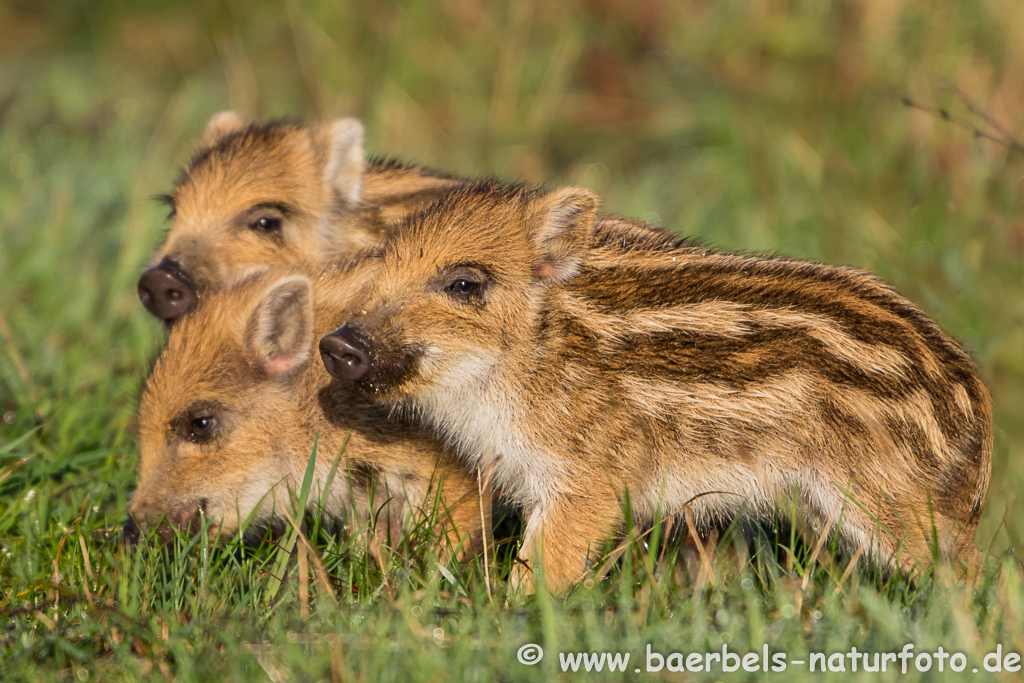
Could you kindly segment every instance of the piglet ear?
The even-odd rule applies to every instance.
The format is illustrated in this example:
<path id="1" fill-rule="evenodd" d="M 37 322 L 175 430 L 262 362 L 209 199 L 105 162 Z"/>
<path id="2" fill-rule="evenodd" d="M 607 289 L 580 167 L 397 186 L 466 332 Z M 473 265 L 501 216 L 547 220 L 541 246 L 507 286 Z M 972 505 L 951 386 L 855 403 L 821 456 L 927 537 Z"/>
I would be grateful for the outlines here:
<path id="1" fill-rule="evenodd" d="M 534 276 L 546 280 L 564 280 L 575 274 L 584 260 L 592 237 L 594 220 L 600 198 L 592 191 L 582 188 L 570 187 L 558 190 L 543 197 L 540 201 L 540 209 L 534 234 L 539 253 L 538 259 L 534 265 Z"/>
<path id="2" fill-rule="evenodd" d="M 268 375 L 274 376 L 289 372 L 305 363 L 309 356 L 312 343 L 314 318 L 311 282 L 307 277 L 297 275 L 283 278 L 272 285 L 264 294 L 250 318 L 246 332 L 246 340 L 249 352 Z"/>
<path id="3" fill-rule="evenodd" d="M 242 130 L 245 126 L 244 120 L 235 111 L 223 111 L 213 115 L 207 124 L 201 140 L 202 147 L 208 147 L 212 146 L 229 135 Z"/>
<path id="4" fill-rule="evenodd" d="M 362 197 L 363 176 L 365 172 L 366 162 L 364 147 L 364 127 L 356 118 L 344 118 L 333 121 L 327 130 L 329 146 L 328 160 L 325 171 L 325 183 L 350 207 L 358 206 Z"/>

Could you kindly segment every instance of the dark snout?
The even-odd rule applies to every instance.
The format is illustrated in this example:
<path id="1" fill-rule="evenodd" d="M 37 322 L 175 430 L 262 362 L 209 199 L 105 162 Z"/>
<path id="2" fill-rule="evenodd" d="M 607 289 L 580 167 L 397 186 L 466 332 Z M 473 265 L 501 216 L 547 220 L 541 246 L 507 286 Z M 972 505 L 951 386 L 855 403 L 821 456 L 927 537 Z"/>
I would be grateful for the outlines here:
<path id="1" fill-rule="evenodd" d="M 364 335 L 351 325 L 346 325 L 330 334 L 326 335 L 320 340 L 319 349 L 324 365 L 329 374 L 337 379 L 351 381 L 362 379 L 370 369 L 371 361 L 371 345 Z"/>
<path id="2" fill-rule="evenodd" d="M 191 309 L 197 301 L 196 289 L 191 280 L 175 261 L 165 258 L 161 263 L 143 273 L 138 283 L 139 298 L 148 311 L 158 318 L 168 321 L 176 319 Z"/>
<path id="3" fill-rule="evenodd" d="M 129 547 L 134 547 L 138 544 L 141 534 L 141 530 L 132 516 L 127 517 L 120 535 L 120 543 Z"/>
<path id="4" fill-rule="evenodd" d="M 163 542 L 168 542 L 174 539 L 177 531 L 192 536 L 202 528 L 204 511 L 207 503 L 206 499 L 197 499 L 183 502 L 172 506 L 156 520 L 150 517 L 147 523 L 145 512 L 139 516 L 147 530 L 155 527 L 156 534 Z M 120 535 L 120 542 L 127 547 L 135 547 L 139 542 L 143 534 L 143 529 L 132 515 L 128 515 Z"/>

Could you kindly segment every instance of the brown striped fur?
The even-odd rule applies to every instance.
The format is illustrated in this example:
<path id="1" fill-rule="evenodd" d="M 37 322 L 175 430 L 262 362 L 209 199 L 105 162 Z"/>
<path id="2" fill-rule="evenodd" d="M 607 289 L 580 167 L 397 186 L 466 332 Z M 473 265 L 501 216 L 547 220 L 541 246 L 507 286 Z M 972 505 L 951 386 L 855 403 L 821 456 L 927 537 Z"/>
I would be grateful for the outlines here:
<path id="1" fill-rule="evenodd" d="M 392 161 L 367 161 L 363 148 L 363 128 L 356 119 L 341 119 L 322 127 L 307 127 L 285 123 L 245 124 L 236 113 L 222 112 L 211 119 L 199 148 L 166 201 L 171 207 L 171 226 L 151 263 L 156 265 L 167 259 L 197 287 L 200 298 L 210 289 L 229 285 L 269 267 L 282 265 L 309 269 L 324 261 L 343 262 L 377 240 L 387 224 L 405 217 L 436 198 L 438 190 L 462 181 L 446 175 Z M 279 228 L 264 230 L 259 227 L 261 218 L 275 221 Z"/>
<path id="2" fill-rule="evenodd" d="M 168 523 L 191 529 L 204 514 L 213 524 L 211 533 L 231 536 L 252 513 L 259 524 L 268 523 L 274 510 L 291 504 L 289 494 L 299 491 L 316 437 L 318 454 L 309 509 L 316 510 L 318 501 L 329 515 L 349 514 L 357 529 L 376 512 L 378 532 L 396 534 L 412 514 L 431 510 L 440 485 L 442 530 L 454 548 L 462 538 L 475 545 L 481 535 L 480 506 L 476 480 L 442 454 L 439 444 L 421 431 L 386 418 L 386 410 L 370 403 L 353 387 L 332 383 L 315 355 L 315 341 L 332 327 L 337 311 L 350 305 L 359 279 L 334 272 L 335 287 L 313 289 L 307 276 L 274 272 L 251 277 L 235 287 L 211 293 L 199 307 L 176 322 L 145 386 L 139 414 L 141 450 L 137 487 L 128 514 L 141 524 L 154 524 L 165 516 Z M 345 450 L 330 488 L 320 497 L 334 459 L 344 444 Z M 213 419 L 211 430 L 196 434 L 196 420 Z"/>
<path id="3" fill-rule="evenodd" d="M 942 557 L 972 559 L 975 531 L 988 483 L 992 437 L 990 397 L 967 353 L 912 303 L 870 273 L 790 259 L 712 252 L 648 235 L 633 241 L 595 225 L 596 196 L 574 187 L 548 194 L 482 182 L 455 189 L 406 225 L 393 229 L 374 257 L 380 267 L 370 292 L 345 319 L 370 346 L 372 365 L 360 384 L 368 396 L 421 418 L 472 466 L 495 467 L 495 483 L 524 507 L 527 519 L 523 553 L 557 590 L 580 578 L 605 538 L 621 529 L 627 492 L 633 519 L 643 524 L 691 505 L 699 524 L 725 523 L 741 511 L 768 520 L 777 500 L 797 498 L 801 512 L 820 529 L 842 509 L 836 532 L 848 553 L 863 545 L 881 567 L 911 570 L 937 550 Z"/>
<path id="4" fill-rule="evenodd" d="M 442 192 L 468 180 L 392 160 L 365 160 L 362 125 L 354 119 L 341 119 L 323 127 L 307 127 L 284 123 L 247 124 L 234 112 L 221 112 L 211 119 L 199 147 L 166 202 L 171 206 L 171 226 L 151 262 L 154 266 L 167 259 L 175 264 L 174 270 L 195 284 L 200 299 L 208 290 L 229 285 L 272 266 L 289 266 L 311 273 L 321 262 L 345 263 L 378 242 L 389 227 L 431 204 Z M 620 240 L 634 241 L 654 235 L 663 238 L 663 232 L 645 223 L 616 216 L 600 216 L 599 223 L 618 234 Z M 280 229 L 267 232 L 257 227 L 263 217 L 280 222 Z"/>

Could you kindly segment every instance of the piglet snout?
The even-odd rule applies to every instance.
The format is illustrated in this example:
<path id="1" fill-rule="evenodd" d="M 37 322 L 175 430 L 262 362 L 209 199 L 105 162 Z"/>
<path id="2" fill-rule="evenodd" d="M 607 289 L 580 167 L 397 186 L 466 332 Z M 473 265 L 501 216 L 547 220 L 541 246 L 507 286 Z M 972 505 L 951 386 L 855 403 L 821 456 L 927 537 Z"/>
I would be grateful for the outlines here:
<path id="1" fill-rule="evenodd" d="M 359 331 L 350 325 L 345 325 L 336 331 L 323 337 L 320 342 L 319 349 L 325 367 L 331 376 L 341 380 L 355 381 L 364 377 L 370 369 L 371 359 L 371 348 L 369 343 Z"/>
<path id="2" fill-rule="evenodd" d="M 141 530 L 133 517 L 128 516 L 125 522 L 120 535 L 120 543 L 129 547 L 135 547 L 139 542 L 141 534 Z"/>
<path id="3" fill-rule="evenodd" d="M 174 261 L 165 258 L 161 263 L 143 273 L 138 283 L 138 291 L 139 297 L 146 309 L 155 316 L 168 321 L 176 319 L 188 311 L 195 305 L 197 298 L 195 287 Z"/>

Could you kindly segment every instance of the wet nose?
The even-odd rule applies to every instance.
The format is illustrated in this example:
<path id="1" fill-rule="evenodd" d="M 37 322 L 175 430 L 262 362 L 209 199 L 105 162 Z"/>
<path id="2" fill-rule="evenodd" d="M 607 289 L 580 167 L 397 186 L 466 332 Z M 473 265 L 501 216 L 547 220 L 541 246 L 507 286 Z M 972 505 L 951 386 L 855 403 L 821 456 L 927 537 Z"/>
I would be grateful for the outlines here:
<path id="1" fill-rule="evenodd" d="M 133 547 L 137 545 L 139 541 L 141 532 L 136 522 L 133 517 L 129 516 L 126 520 L 120 535 L 120 542 L 126 546 Z"/>
<path id="2" fill-rule="evenodd" d="M 143 273 L 138 283 L 139 298 L 148 311 L 155 316 L 164 320 L 175 320 L 193 307 L 197 300 L 195 288 L 188 278 L 174 262 L 166 259 L 159 264 Z"/>
<path id="3" fill-rule="evenodd" d="M 350 325 L 345 325 L 334 332 L 323 337 L 320 342 L 319 349 L 325 367 L 330 375 L 338 379 L 353 381 L 358 380 L 365 376 L 370 367 L 370 346 L 365 337 Z"/>

